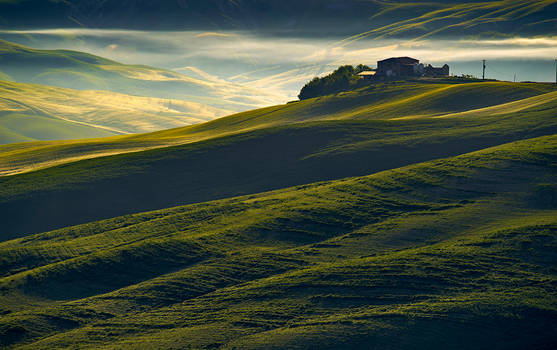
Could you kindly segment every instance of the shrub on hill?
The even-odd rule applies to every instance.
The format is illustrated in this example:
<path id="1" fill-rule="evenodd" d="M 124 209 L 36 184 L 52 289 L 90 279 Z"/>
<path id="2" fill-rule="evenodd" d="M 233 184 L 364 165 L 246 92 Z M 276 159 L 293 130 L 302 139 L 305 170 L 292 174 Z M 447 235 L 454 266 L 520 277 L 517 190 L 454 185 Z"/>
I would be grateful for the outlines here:
<path id="1" fill-rule="evenodd" d="M 341 66 L 330 74 L 321 78 L 315 77 L 302 88 L 298 96 L 300 100 L 336 93 L 350 89 L 352 87 L 357 85 L 358 79 L 357 73 L 358 74 L 363 71 L 370 70 L 372 69 L 364 64 L 360 64 L 355 67 L 348 65 Z"/>

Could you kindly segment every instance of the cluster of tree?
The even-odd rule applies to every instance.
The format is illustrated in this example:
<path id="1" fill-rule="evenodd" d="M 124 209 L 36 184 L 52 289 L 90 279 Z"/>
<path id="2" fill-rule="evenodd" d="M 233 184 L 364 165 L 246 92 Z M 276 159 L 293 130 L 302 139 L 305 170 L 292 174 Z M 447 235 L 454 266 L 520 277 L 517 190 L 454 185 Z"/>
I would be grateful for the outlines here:
<path id="1" fill-rule="evenodd" d="M 360 64 L 355 67 L 348 65 L 341 66 L 330 74 L 321 78 L 315 77 L 302 88 L 298 96 L 300 100 L 336 93 L 348 90 L 357 85 L 358 79 L 357 73 L 358 74 L 363 71 L 371 70 L 371 68 L 362 64 Z"/>

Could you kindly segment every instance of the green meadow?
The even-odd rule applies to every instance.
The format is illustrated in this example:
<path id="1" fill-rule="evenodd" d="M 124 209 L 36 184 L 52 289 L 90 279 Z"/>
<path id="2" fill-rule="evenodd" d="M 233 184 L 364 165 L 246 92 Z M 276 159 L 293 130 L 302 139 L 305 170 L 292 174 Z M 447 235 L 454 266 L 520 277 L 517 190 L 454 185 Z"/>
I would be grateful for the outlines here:
<path id="1" fill-rule="evenodd" d="M 38 115 L 32 115 L 20 113 L 1 113 L 0 120 L 0 142 L 5 143 L 28 142 L 40 139 L 46 140 L 51 139 L 64 139 L 87 138 L 104 137 L 116 134 L 115 133 L 97 128 L 50 118 Z"/>
<path id="2" fill-rule="evenodd" d="M 102 0 L 0 0 L 0 349 L 231 349 L 493 350 L 557 350 L 557 83 L 497 81 L 493 79 L 551 81 L 556 27 L 557 0 L 398 0 Z M 370 80 L 356 76 L 380 56 L 412 56 L 435 65 L 449 64 L 452 77 L 384 77 L 381 70 Z M 483 59 L 488 80 L 474 78 Z M 306 80 L 298 101 L 280 104 L 290 99 Z M 326 77 L 332 66 L 358 64 L 344 67 Z"/>
<path id="3" fill-rule="evenodd" d="M 556 0 L 528 1 L 521 0 L 475 1 L 460 1 L 434 1 L 428 2 L 414 1 L 388 2 L 382 3 L 382 9 L 369 19 L 385 25 L 374 26 L 371 30 L 352 37 L 346 40 L 348 42 L 365 37 L 370 37 L 376 39 L 394 37 L 412 37 L 417 40 L 432 37 L 456 37 L 464 35 L 480 37 L 481 36 L 498 38 L 516 36 L 520 33 L 538 33 L 551 32 L 554 28 L 553 20 L 549 17 L 556 9 Z M 392 15 L 391 20 L 385 19 Z"/>
<path id="4" fill-rule="evenodd" d="M 142 30 L 224 30 L 233 31 L 252 30 L 286 36 L 290 34 L 311 36 L 322 34 L 340 37 L 362 33 L 347 40 L 368 36 L 375 38 L 463 37 L 470 36 L 496 37 L 545 35 L 555 31 L 554 15 L 556 7 L 556 0 L 501 0 L 485 1 L 463 0 L 429 0 L 369 1 L 345 0 L 341 3 L 334 0 L 307 0 L 302 2 L 294 0 L 270 1 L 263 4 L 250 0 L 237 0 L 231 1 L 207 0 L 203 3 L 160 0 L 157 7 L 141 1 L 130 0 L 127 7 L 115 0 L 107 0 L 94 6 L 75 0 L 60 2 L 45 2 L 41 0 L 0 0 L 0 28 L 33 28 L 41 26 L 48 28 L 130 28 Z"/>
<path id="5" fill-rule="evenodd" d="M 2 292 L 0 332 L 3 346 L 30 349 L 77 348 L 206 348 L 248 349 L 263 348 L 376 348 L 380 349 L 523 348 L 551 349 L 555 344 L 557 305 L 555 264 L 557 237 L 556 137 L 552 135 L 513 142 L 458 156 L 410 165 L 369 175 L 303 185 L 280 190 L 119 217 L 20 238 L 0 243 L 2 274 L 0 285 Z"/>
<path id="6" fill-rule="evenodd" d="M 0 175 L 25 172 L 30 168 L 44 167 L 65 162 L 79 157 L 92 158 L 99 153 L 120 153 L 172 145 L 180 145 L 267 128 L 310 122 L 349 120 L 366 122 L 375 120 L 412 119 L 419 117 L 441 117 L 448 114 L 466 112 L 471 116 L 479 114 L 486 115 L 518 112 L 526 108 L 552 101 L 555 96 L 547 93 L 556 91 L 552 84 L 462 81 L 457 79 L 442 81 L 434 81 L 394 82 L 365 87 L 353 91 L 244 112 L 197 125 L 145 134 L 124 136 L 109 139 L 42 142 L 0 146 Z M 117 110 L 111 116 L 113 121 L 122 112 Z M 53 113 L 61 113 L 57 105 Z M 89 121 L 98 120 L 97 116 Z"/>
<path id="7" fill-rule="evenodd" d="M 231 112 L 196 103 L 177 100 L 136 96 L 96 90 L 76 90 L 43 85 L 0 81 L 0 144 L 44 140 L 56 140 L 94 138 L 135 133 L 142 133 L 198 123 L 224 116 Z"/>
<path id="8" fill-rule="evenodd" d="M 69 140 L 33 141 L 1 145 L 0 155 L 0 347 L 19 349 L 438 349 L 553 349 L 557 344 L 557 88 L 552 84 L 447 79 L 397 81 L 367 86 L 337 94 L 248 111 L 189 126 L 148 133 Z M 54 87 L 51 100 L 33 84 L 14 84 L 11 89 L 29 88 L 25 106 L 0 100 L 14 109 L 0 125 L 6 128 L 24 118 L 42 118 L 67 131 L 69 119 L 91 124 L 81 113 L 61 109 Z M 158 101 L 136 98 L 129 104 L 147 111 Z M 85 103 L 78 108 L 99 108 Z M 117 123 L 130 121 L 123 116 Z"/>
<path id="9" fill-rule="evenodd" d="M 557 101 L 554 85 L 519 83 L 400 82 L 368 87 L 335 95 L 246 112 L 191 126 L 152 133 L 90 140 L 39 142 L 5 145 L 0 147 L 0 169 L 6 176 L 0 178 L 0 211 L 7 220 L 2 235 L 2 240 L 105 218 L 271 190 L 314 182 L 368 174 L 443 157 L 448 157 L 522 139 L 554 134 L 557 127 L 554 112 Z M 87 197 L 87 206 L 80 205 Z"/>

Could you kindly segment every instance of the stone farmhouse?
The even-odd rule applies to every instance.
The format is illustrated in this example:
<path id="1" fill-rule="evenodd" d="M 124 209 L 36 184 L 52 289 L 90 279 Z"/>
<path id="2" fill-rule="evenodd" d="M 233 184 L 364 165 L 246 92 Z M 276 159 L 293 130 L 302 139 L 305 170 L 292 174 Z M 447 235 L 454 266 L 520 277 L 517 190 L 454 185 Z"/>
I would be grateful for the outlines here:
<path id="1" fill-rule="evenodd" d="M 373 71 L 366 71 L 359 73 L 362 78 L 368 80 L 384 80 L 397 77 L 444 77 L 449 76 L 450 72 L 449 66 L 446 64 L 441 67 L 434 67 L 429 64 L 427 65 L 421 64 L 419 60 L 409 57 L 398 57 L 382 60 L 377 62 L 377 69 Z"/>

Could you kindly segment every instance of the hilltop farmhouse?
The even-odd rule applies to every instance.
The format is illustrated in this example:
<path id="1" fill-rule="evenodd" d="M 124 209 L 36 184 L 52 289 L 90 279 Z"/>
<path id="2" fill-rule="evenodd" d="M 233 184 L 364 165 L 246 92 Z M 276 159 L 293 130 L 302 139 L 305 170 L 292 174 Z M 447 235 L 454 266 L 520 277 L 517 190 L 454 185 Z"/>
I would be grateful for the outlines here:
<path id="1" fill-rule="evenodd" d="M 384 80 L 389 78 L 400 77 L 444 77 L 449 76 L 450 72 L 447 64 L 441 67 L 434 67 L 429 64 L 427 65 L 421 64 L 419 60 L 409 57 L 398 57 L 394 58 L 390 58 L 383 60 L 377 62 L 377 69 L 373 71 L 365 71 L 358 74 L 361 78 L 368 80 Z"/>

